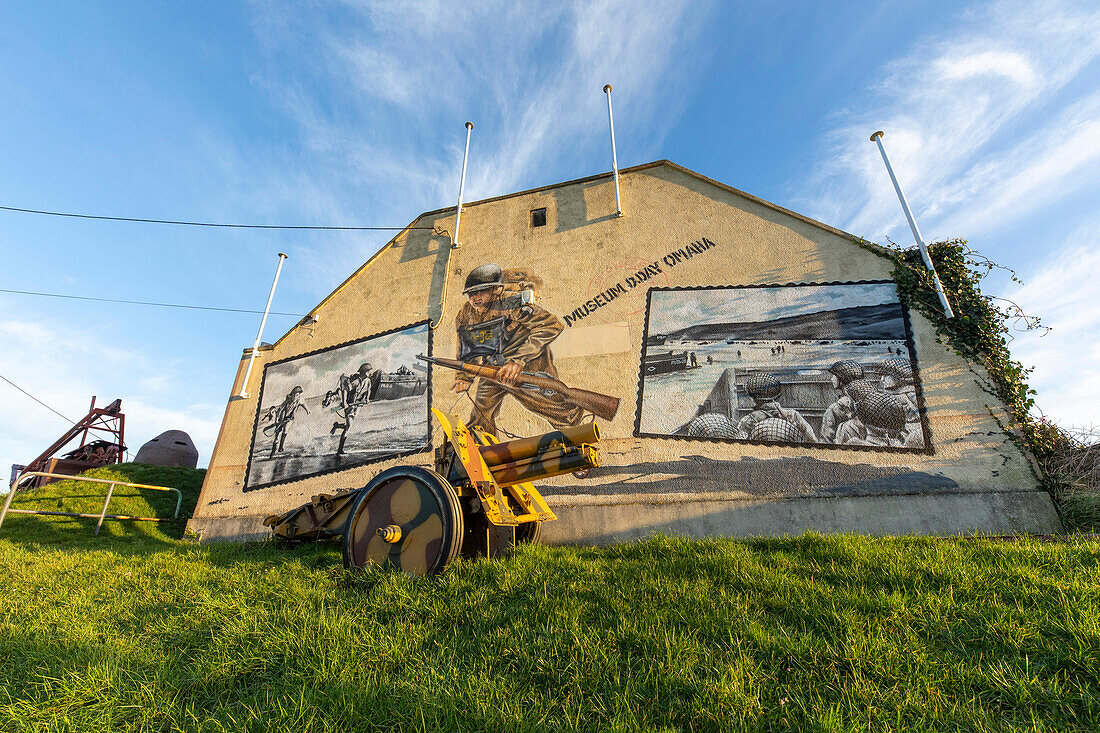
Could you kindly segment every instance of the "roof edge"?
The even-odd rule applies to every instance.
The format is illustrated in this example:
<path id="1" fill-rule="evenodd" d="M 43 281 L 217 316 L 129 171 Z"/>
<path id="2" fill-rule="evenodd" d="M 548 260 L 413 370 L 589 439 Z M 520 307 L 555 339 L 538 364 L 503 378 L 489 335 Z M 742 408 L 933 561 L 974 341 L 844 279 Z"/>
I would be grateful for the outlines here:
<path id="1" fill-rule="evenodd" d="M 884 256 L 891 256 L 890 250 L 880 245 L 784 207 L 711 178 L 667 159 L 659 159 L 651 162 L 620 169 L 620 174 L 636 173 L 659 167 L 667 167 L 755 203 L 783 214 L 827 232 L 850 240 L 858 246 L 864 247 Z M 415 217 L 396 235 L 380 248 L 331 292 L 309 311 L 309 315 L 313 315 L 354 279 L 400 238 L 409 232 L 412 227 L 424 218 L 449 212 L 456 208 L 449 206 L 423 212 Z M 612 178 L 614 173 L 609 171 L 584 177 L 463 203 L 464 208 L 476 206 L 563 187 Z M 284 340 L 310 316 L 306 316 L 275 342 L 275 347 Z"/>
<path id="2" fill-rule="evenodd" d="M 584 177 L 509 193 L 469 202 L 463 202 L 463 208 L 504 200 L 510 198 L 532 194 L 567 186 L 585 183 L 613 177 L 613 172 L 609 171 Z M 637 172 L 643 170 L 664 165 L 669 165 L 679 168 L 675 163 L 665 159 L 620 169 L 620 174 Z M 450 206 L 424 212 L 417 216 L 414 222 L 426 217 L 448 212 L 456 207 Z"/>
<path id="3" fill-rule="evenodd" d="M 706 176 L 669 160 L 660 160 L 653 164 L 664 164 L 683 173 L 776 211 L 787 215 L 833 234 L 850 239 L 855 242 L 871 245 L 879 249 L 880 246 L 861 237 L 850 233 L 789 209 Z M 883 253 L 888 251 L 883 248 Z"/>
<path id="4" fill-rule="evenodd" d="M 762 198 L 714 179 L 667 159 L 659 159 L 651 162 L 620 169 L 620 174 L 639 172 L 656 167 L 668 167 L 751 201 L 809 224 L 833 234 L 882 249 L 885 254 L 888 250 L 863 238 L 786 208 Z M 463 203 L 464 208 L 504 200 L 509 198 L 537 193 L 561 187 L 585 183 L 614 177 L 612 171 L 602 173 L 558 183 L 546 185 L 515 192 Z M 421 213 L 411 222 L 409 227 L 426 217 L 449 212 L 456 207 L 449 206 Z"/>

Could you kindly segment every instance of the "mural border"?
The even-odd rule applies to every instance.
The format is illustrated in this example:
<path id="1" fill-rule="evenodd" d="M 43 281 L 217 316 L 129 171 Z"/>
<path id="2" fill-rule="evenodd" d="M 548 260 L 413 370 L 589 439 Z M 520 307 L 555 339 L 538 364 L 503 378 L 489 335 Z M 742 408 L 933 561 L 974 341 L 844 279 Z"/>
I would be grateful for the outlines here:
<path id="1" fill-rule="evenodd" d="M 639 358 L 637 392 L 633 437 L 707 443 L 707 442 L 743 445 L 794 447 L 806 450 L 829 450 L 856 451 L 899 454 L 935 455 L 934 443 L 928 419 L 919 364 L 910 319 L 909 308 L 898 292 L 898 300 L 902 311 L 906 345 L 914 374 L 918 413 L 925 438 L 925 448 L 897 448 L 885 446 L 842 445 L 819 443 L 810 444 L 781 441 L 757 441 L 746 439 L 718 438 L 703 438 L 642 432 L 641 427 L 646 352 L 653 291 L 728 290 L 812 286 L 892 284 L 897 292 L 896 280 L 888 279 L 867 280 L 811 282 L 796 282 L 761 284 L 674 286 L 649 287 L 646 294 L 646 305 L 641 347 Z"/>
<path id="2" fill-rule="evenodd" d="M 255 446 L 255 438 L 268 368 L 299 359 L 312 356 L 427 324 L 427 356 L 433 356 L 433 331 L 429 318 L 311 351 L 304 352 L 265 364 L 258 395 L 243 486 L 242 493 L 250 492 L 312 479 L 319 477 L 347 471 L 395 458 L 429 452 L 433 449 L 433 421 L 431 411 L 433 403 L 432 363 L 427 363 L 427 389 L 425 393 L 427 401 L 426 417 L 427 421 L 427 442 L 424 448 L 398 452 L 367 460 L 354 466 L 333 468 L 302 476 L 249 486 L 248 482 Z"/>

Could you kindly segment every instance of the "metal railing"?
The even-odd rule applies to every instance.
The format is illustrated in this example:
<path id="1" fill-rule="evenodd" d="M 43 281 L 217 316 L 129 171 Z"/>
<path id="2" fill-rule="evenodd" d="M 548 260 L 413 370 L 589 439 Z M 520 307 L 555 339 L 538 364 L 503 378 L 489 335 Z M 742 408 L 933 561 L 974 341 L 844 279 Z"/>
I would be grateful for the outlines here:
<path id="1" fill-rule="evenodd" d="M 94 535 L 98 536 L 103 522 L 106 518 L 121 520 L 146 521 L 168 521 L 178 518 L 182 502 L 182 492 L 176 488 L 141 484 L 109 479 L 82 477 L 37 471 L 23 473 L 12 483 L 2 509 L 0 509 L 0 528 L 8 513 L 81 517 L 98 519 Z M 18 487 L 25 479 L 31 477 L 43 477 L 94 483 L 108 484 L 109 486 L 102 510 L 99 514 L 38 510 L 9 509 Z M 123 486 L 151 490 L 176 492 L 177 502 L 174 514 L 171 518 L 144 517 L 121 515 L 107 515 L 107 511 L 115 486 Z"/>

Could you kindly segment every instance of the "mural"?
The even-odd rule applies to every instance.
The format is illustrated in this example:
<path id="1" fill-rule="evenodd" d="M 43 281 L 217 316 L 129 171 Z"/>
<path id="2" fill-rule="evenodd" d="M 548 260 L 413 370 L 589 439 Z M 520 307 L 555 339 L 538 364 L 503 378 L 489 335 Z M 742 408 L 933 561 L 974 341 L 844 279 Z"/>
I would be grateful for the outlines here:
<path id="1" fill-rule="evenodd" d="M 554 428 L 576 427 L 592 415 L 610 421 L 618 410 L 619 398 L 568 386 L 559 380 L 550 346 L 564 328 L 562 320 L 535 302 L 543 280 L 526 268 L 503 269 L 498 264 L 485 264 L 471 270 L 466 279 L 463 293 L 469 298 L 455 318 L 459 346 L 457 360 L 433 359 L 434 363 L 457 371 L 452 391 L 466 394 L 472 403 L 468 423 L 498 435 L 497 416 L 505 399 L 513 399 L 530 412 L 542 417 Z"/>
<path id="2" fill-rule="evenodd" d="M 425 322 L 273 363 L 265 366 L 244 488 L 245 492 L 423 450 L 430 446 L 429 397 L 429 367 L 414 357 L 430 351 L 430 330 Z"/>
<path id="3" fill-rule="evenodd" d="M 635 430 L 637 436 L 739 441 L 907 451 L 931 451 L 907 318 L 892 281 L 847 283 L 674 289 L 653 287 L 649 294 Z"/>

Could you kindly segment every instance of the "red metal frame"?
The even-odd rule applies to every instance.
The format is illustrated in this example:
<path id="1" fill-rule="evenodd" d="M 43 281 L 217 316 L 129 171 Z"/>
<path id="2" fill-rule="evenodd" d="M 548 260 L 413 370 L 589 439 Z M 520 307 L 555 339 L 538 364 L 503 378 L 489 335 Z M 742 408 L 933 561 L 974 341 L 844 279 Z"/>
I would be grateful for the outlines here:
<path id="1" fill-rule="evenodd" d="M 95 407 L 96 398 L 93 396 L 88 414 L 67 430 L 63 435 L 41 454 L 27 465 L 22 473 L 50 471 L 51 460 L 76 437 L 80 434 L 80 444 L 69 453 L 76 453 L 89 444 L 89 435 L 106 443 L 115 450 L 107 452 L 106 461 L 101 456 L 89 461 L 83 461 L 64 458 L 57 460 L 53 468 L 60 468 L 56 463 L 66 459 L 75 464 L 84 464 L 81 469 L 123 462 L 126 448 L 124 439 L 125 416 L 121 411 L 121 399 L 117 399 L 104 408 Z"/>

